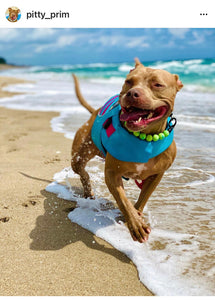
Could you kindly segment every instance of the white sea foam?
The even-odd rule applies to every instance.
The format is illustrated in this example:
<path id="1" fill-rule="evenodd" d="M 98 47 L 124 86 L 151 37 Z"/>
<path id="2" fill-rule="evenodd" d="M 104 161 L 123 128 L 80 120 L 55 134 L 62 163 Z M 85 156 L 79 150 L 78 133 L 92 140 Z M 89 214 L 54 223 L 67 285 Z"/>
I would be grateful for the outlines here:
<path id="1" fill-rule="evenodd" d="M 174 180 L 172 185 L 175 187 L 180 188 L 191 187 L 212 183 L 215 181 L 215 177 L 211 174 L 207 172 L 200 169 L 196 169 L 188 167 L 184 167 L 179 167 L 172 169 L 171 168 L 168 172 L 168 177 L 172 179 L 176 179 L 178 180 Z"/>
<path id="2" fill-rule="evenodd" d="M 131 72 L 129 71 L 135 67 L 133 65 L 123 64 L 121 65 L 120 65 L 118 69 L 120 70 L 118 71 L 125 72 Z"/>
<path id="3" fill-rule="evenodd" d="M 200 124 L 192 122 L 188 122 L 180 121 L 180 123 L 178 123 L 182 126 L 187 127 L 198 128 L 200 129 L 213 130 L 214 132 L 215 128 L 215 123 L 214 125 L 212 124 Z"/>
<path id="4" fill-rule="evenodd" d="M 136 266 L 138 271 L 140 280 L 154 293 L 161 296 L 174 296 L 213 295 L 213 292 L 203 279 L 200 283 L 194 276 L 186 275 L 187 270 L 192 262 L 193 257 L 199 250 L 199 243 L 195 234 L 191 234 L 160 229 L 158 225 L 150 220 L 153 226 L 149 241 L 144 244 L 140 244 L 132 240 L 128 230 L 124 223 L 116 221 L 117 217 L 121 214 L 119 210 L 113 207 L 112 203 L 103 198 L 97 196 L 95 200 L 89 199 L 85 199 L 75 193 L 68 182 L 68 178 L 78 178 L 69 167 L 54 175 L 55 181 L 47 186 L 46 190 L 56 194 L 61 198 L 68 200 L 77 202 L 77 208 L 70 212 L 68 216 L 70 220 L 89 230 L 97 236 L 105 240 L 129 257 Z M 63 181 L 67 181 L 67 185 L 63 185 Z M 148 212 L 149 216 L 152 213 Z"/>
<path id="5" fill-rule="evenodd" d="M 172 67 L 183 68 L 183 64 L 179 61 L 172 61 L 168 62 L 158 62 L 154 65 L 151 65 L 149 66 L 155 68 L 160 69 L 167 69 Z"/>
<path id="6" fill-rule="evenodd" d="M 121 87 L 125 79 L 124 77 L 120 77 L 112 76 L 112 77 L 105 79 L 107 78 L 93 78 L 88 80 L 92 83 L 103 84 L 108 85 L 112 84 L 119 85 Z"/>
<path id="7" fill-rule="evenodd" d="M 183 64 L 186 65 L 200 64 L 204 61 L 201 59 L 192 59 L 190 60 L 184 61 Z"/>

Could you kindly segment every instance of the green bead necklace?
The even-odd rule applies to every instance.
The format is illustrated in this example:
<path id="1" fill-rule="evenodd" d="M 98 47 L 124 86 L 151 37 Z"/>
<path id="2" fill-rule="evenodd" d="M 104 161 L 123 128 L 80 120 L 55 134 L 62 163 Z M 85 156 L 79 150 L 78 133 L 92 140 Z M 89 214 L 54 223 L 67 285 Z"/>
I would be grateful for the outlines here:
<path id="1" fill-rule="evenodd" d="M 155 142 L 159 140 L 163 140 L 165 137 L 169 136 L 170 132 L 167 129 L 165 130 L 161 133 L 152 135 L 139 132 L 140 131 L 132 131 L 127 129 L 130 133 L 134 133 L 132 134 L 142 140 L 146 140 L 148 142 L 154 141 Z M 126 122 L 123 124 L 126 125 Z"/>

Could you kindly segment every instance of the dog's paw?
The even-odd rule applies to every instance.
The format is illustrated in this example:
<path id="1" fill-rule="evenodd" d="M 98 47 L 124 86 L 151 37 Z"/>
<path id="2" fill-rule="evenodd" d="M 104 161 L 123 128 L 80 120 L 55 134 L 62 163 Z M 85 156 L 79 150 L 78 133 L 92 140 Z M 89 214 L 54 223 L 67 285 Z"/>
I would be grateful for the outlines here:
<path id="1" fill-rule="evenodd" d="M 151 231 L 150 227 L 145 223 L 142 217 L 142 216 L 137 213 L 136 213 L 132 215 L 127 222 L 127 225 L 131 235 L 134 241 L 138 241 L 138 242 L 142 243 L 147 241 L 150 233 Z"/>
<path id="2" fill-rule="evenodd" d="M 92 191 L 88 192 L 90 191 L 85 191 L 84 194 L 84 198 L 88 199 L 86 198 L 95 199 L 95 196 L 93 192 Z"/>

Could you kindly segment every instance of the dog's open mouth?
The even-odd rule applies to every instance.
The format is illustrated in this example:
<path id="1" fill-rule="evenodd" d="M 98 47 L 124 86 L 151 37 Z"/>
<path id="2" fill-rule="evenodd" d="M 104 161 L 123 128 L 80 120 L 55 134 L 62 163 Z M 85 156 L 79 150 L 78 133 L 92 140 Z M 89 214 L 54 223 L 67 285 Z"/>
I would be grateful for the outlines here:
<path id="1" fill-rule="evenodd" d="M 154 110 L 149 110 L 132 107 L 132 106 L 128 108 L 122 107 L 120 117 L 120 121 L 126 121 L 128 125 L 135 126 L 139 127 L 148 125 L 148 124 L 157 120 L 163 117 L 166 113 L 168 109 L 168 107 L 166 106 L 161 106 L 157 108 Z"/>

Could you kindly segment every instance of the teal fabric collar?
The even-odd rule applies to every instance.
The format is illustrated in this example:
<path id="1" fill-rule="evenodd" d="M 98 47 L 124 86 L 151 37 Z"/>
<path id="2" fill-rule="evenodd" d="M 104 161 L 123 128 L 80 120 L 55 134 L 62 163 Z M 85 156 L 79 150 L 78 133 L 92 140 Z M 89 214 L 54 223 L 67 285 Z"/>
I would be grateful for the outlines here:
<path id="1" fill-rule="evenodd" d="M 150 159 L 157 156 L 166 150 L 172 143 L 174 135 L 174 131 L 172 129 L 167 137 L 162 140 L 154 141 L 149 142 L 138 138 L 121 126 L 119 115 L 121 108 L 118 102 L 118 95 L 117 95 L 109 99 L 103 107 L 102 107 L 95 120 L 92 128 L 91 135 L 93 141 L 98 148 L 103 154 L 105 157 L 107 152 L 117 159 L 122 161 L 138 163 L 146 163 Z M 169 116 L 167 123 L 167 130 L 171 125 Z"/>

